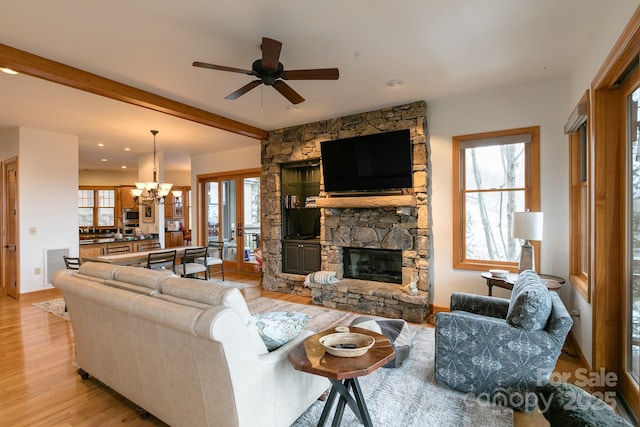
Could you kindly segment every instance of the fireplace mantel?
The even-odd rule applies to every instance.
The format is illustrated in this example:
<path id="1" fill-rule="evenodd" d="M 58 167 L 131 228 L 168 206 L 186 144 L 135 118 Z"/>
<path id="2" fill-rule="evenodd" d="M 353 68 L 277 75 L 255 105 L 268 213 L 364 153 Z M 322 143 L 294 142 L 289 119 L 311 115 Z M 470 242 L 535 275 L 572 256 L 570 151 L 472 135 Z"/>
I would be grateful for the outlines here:
<path id="1" fill-rule="evenodd" d="M 395 207 L 416 207 L 416 200 L 415 195 L 411 194 L 409 195 L 398 195 L 376 196 L 342 197 L 336 197 L 318 198 L 316 203 L 317 207 L 324 208 L 372 208 Z"/>

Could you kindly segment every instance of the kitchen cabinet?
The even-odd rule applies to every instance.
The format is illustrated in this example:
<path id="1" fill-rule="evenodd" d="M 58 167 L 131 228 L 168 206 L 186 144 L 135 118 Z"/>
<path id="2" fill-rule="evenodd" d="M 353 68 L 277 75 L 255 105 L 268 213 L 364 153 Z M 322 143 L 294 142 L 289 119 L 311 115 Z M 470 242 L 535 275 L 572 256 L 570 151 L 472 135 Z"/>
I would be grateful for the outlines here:
<path id="1" fill-rule="evenodd" d="M 313 243 L 297 241 L 288 241 L 283 244 L 283 268 L 284 272 L 298 274 L 308 274 L 320 270 L 320 245 L 316 242 Z"/>
<path id="2" fill-rule="evenodd" d="M 172 231 L 170 232 L 165 232 L 165 248 L 170 248 L 175 247 L 184 246 L 184 244 L 183 235 L 181 231 Z"/>
<path id="3" fill-rule="evenodd" d="M 131 189 L 136 188 L 132 186 L 121 186 L 118 190 L 120 205 L 118 210 L 121 217 L 123 209 L 135 209 L 136 207 L 135 201 L 133 197 L 130 192 Z"/>
<path id="4" fill-rule="evenodd" d="M 164 210 L 165 208 L 165 215 L 164 213 L 166 219 L 180 219 L 184 217 L 184 212 L 185 200 L 187 196 L 185 189 L 180 187 L 174 187 L 173 190 L 179 190 L 183 191 L 183 194 L 177 198 L 171 193 L 165 197 Z"/>

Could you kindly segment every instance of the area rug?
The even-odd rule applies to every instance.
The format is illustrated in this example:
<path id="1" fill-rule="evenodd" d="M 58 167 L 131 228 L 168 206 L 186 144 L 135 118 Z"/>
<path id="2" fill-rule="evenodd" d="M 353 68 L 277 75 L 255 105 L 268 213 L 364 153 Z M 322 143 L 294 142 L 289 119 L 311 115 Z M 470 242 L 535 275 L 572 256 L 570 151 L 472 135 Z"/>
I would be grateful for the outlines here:
<path id="1" fill-rule="evenodd" d="M 70 321 L 69 315 L 67 311 L 65 311 L 66 304 L 63 298 L 59 298 L 42 302 L 34 303 L 33 306 L 48 312 L 56 316 L 64 319 Z"/>
<path id="2" fill-rule="evenodd" d="M 238 282 L 237 282 L 226 280 L 223 281 L 218 279 L 209 279 L 209 282 L 221 285 L 223 286 L 234 287 L 241 290 L 244 289 L 260 286 L 260 284 L 249 284 Z"/>
<path id="3" fill-rule="evenodd" d="M 411 326 L 415 332 L 409 357 L 400 368 L 389 369 L 381 368 L 359 379 L 371 417 L 373 425 L 395 427 L 458 426 L 513 426 L 513 410 L 477 400 L 473 397 L 438 385 L 435 380 L 434 367 L 434 329 L 430 327 Z M 338 325 L 348 325 L 358 314 L 349 313 L 313 306 L 293 303 L 261 297 L 248 302 L 250 312 L 281 311 L 292 311 L 303 312 L 313 317 L 307 328 L 317 331 Z M 307 427 L 316 426 L 326 402 L 316 401 L 291 427 Z M 361 426 L 356 417 L 349 409 L 345 409 L 341 426 Z"/>

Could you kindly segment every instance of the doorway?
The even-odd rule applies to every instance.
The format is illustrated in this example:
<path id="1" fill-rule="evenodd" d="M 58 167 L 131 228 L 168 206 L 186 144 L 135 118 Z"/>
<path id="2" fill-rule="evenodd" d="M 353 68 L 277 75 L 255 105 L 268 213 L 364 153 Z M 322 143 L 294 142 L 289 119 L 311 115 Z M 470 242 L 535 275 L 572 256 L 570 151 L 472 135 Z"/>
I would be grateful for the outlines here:
<path id="1" fill-rule="evenodd" d="M 18 207 L 17 182 L 18 178 L 17 173 L 17 158 L 13 158 L 5 162 L 3 169 L 2 184 L 2 188 L 4 195 L 2 199 L 2 209 L 0 209 L 2 221 L 6 235 L 3 236 L 3 248 L 1 264 L 3 266 L 2 283 L 2 295 L 6 295 L 15 299 L 19 297 L 17 252 L 18 236 Z"/>
<path id="2" fill-rule="evenodd" d="M 200 176 L 198 178 L 198 187 L 201 191 L 200 200 L 205 201 L 202 205 L 203 210 L 200 223 L 198 228 L 203 235 L 200 240 L 208 245 L 211 241 L 223 243 L 220 256 L 223 260 L 225 269 L 236 271 L 256 271 L 255 251 L 260 245 L 261 238 L 260 219 L 260 169 L 247 170 Z"/>

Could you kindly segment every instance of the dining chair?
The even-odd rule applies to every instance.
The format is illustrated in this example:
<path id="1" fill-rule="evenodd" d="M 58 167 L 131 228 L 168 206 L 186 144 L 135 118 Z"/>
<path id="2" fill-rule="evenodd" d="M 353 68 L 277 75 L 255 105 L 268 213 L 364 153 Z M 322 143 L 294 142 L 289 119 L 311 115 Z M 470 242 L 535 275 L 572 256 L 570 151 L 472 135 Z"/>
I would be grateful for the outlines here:
<path id="1" fill-rule="evenodd" d="M 207 256 L 207 247 L 196 247 L 192 248 L 186 248 L 182 257 L 182 260 L 180 264 L 176 265 L 176 274 L 177 274 L 183 277 L 192 277 L 197 278 L 199 273 L 204 273 L 204 278 L 206 281 L 208 277 L 207 272 L 206 260 Z M 198 259 L 204 259 L 204 262 L 199 262 Z"/>
<path id="2" fill-rule="evenodd" d="M 74 270 L 79 270 L 80 264 L 81 266 L 81 261 L 79 257 L 73 257 L 65 256 L 63 255 L 64 262 L 67 269 Z"/>
<path id="3" fill-rule="evenodd" d="M 222 259 L 222 254 L 223 242 L 215 241 L 210 241 L 208 244 L 208 249 L 206 258 L 204 257 L 199 257 L 196 261 L 206 266 L 205 278 L 208 280 L 211 276 L 211 273 L 221 273 L 222 281 L 224 281 L 224 263 Z M 209 269 L 213 266 L 213 270 Z"/>
<path id="4" fill-rule="evenodd" d="M 160 242 L 156 241 L 157 242 L 152 242 L 138 243 L 137 246 L 137 250 L 138 252 L 149 251 L 153 250 L 162 249 Z"/>
<path id="5" fill-rule="evenodd" d="M 124 253 L 130 253 L 131 249 L 129 245 L 113 245 L 111 246 L 105 246 L 103 249 L 103 255 L 119 254 Z"/>
<path id="6" fill-rule="evenodd" d="M 166 250 L 168 251 L 153 252 L 148 254 L 147 259 L 146 268 L 156 270 L 170 270 L 175 273 L 176 271 L 176 267 L 175 263 L 176 259 L 176 250 Z"/>

